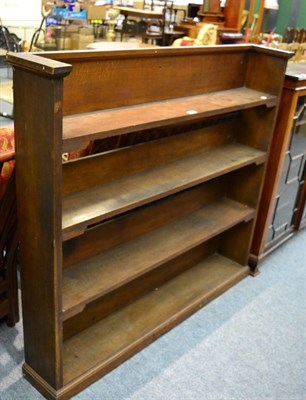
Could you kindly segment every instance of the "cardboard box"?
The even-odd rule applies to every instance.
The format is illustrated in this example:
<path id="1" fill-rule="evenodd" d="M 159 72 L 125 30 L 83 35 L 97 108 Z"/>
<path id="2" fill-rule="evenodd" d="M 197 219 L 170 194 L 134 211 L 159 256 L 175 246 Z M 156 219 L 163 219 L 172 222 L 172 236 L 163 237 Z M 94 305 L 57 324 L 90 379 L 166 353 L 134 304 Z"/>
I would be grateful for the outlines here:
<path id="1" fill-rule="evenodd" d="M 143 9 L 143 4 L 144 4 L 142 0 L 134 0 L 133 7 L 133 8 L 138 9 Z"/>
<path id="2" fill-rule="evenodd" d="M 65 37 L 67 38 L 60 38 L 56 39 L 57 49 L 58 50 L 71 50 L 72 48 L 72 42 L 70 37 Z"/>
<path id="3" fill-rule="evenodd" d="M 87 19 L 90 20 L 105 20 L 106 18 L 106 12 L 107 8 L 104 6 L 94 6 L 90 5 L 86 7 L 87 9 Z"/>
<path id="4" fill-rule="evenodd" d="M 80 25 L 78 25 L 74 23 L 73 23 L 69 25 L 63 29 L 62 30 L 63 34 L 69 35 L 79 33 Z"/>
<path id="5" fill-rule="evenodd" d="M 94 34 L 93 29 L 93 27 L 91 26 L 81 26 L 83 27 L 79 27 L 78 33 L 85 36 L 92 35 Z"/>
<path id="6" fill-rule="evenodd" d="M 86 49 L 86 46 L 89 44 L 94 42 L 94 35 L 86 35 L 76 34 L 72 34 L 71 37 L 71 46 L 73 50 L 79 50 Z"/>

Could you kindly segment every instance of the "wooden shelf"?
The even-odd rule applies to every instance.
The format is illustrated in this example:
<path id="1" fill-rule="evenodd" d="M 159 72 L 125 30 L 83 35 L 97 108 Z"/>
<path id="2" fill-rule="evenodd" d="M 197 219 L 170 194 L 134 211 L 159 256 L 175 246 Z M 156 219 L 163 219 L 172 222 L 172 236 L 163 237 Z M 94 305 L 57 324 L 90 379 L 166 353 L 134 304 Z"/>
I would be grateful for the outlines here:
<path id="1" fill-rule="evenodd" d="M 119 359 L 125 359 L 135 349 L 140 349 L 160 335 L 184 319 L 197 309 L 205 304 L 247 275 L 249 271 L 249 267 L 244 267 L 220 255 L 214 255 L 151 293 L 109 317 L 64 342 L 64 380 L 65 384 L 85 373 L 87 374 L 94 373 L 94 369 L 102 371 L 107 369 L 108 364 L 118 363 Z"/>
<path id="2" fill-rule="evenodd" d="M 63 151 L 70 151 L 82 146 L 85 143 L 91 140 L 139 131 L 148 128 L 159 127 L 182 122 L 213 116 L 247 108 L 263 105 L 270 107 L 275 106 L 277 102 L 277 97 L 266 93 L 244 87 L 238 88 L 211 93 L 149 103 L 120 108 L 70 116 L 65 117 L 63 121 Z"/>
<path id="3" fill-rule="evenodd" d="M 126 283 L 176 257 L 194 247 L 243 221 L 247 221 L 254 217 L 255 210 L 226 198 L 181 218 L 170 224 L 117 246 L 97 256 L 83 262 L 64 271 L 63 278 L 63 316 L 64 320 L 82 311 L 87 304 Z M 159 251 L 155 252 L 158 247 Z"/>
<path id="4" fill-rule="evenodd" d="M 63 199 L 63 215 L 62 226 L 64 241 L 83 233 L 86 228 L 91 225 L 150 202 L 172 194 L 176 192 L 196 185 L 221 175 L 254 163 L 259 164 L 263 163 L 267 157 L 264 152 L 236 143 L 208 151 L 204 153 L 199 153 L 161 166 L 157 168 L 101 185 L 92 187 L 84 191 L 71 194 Z"/>

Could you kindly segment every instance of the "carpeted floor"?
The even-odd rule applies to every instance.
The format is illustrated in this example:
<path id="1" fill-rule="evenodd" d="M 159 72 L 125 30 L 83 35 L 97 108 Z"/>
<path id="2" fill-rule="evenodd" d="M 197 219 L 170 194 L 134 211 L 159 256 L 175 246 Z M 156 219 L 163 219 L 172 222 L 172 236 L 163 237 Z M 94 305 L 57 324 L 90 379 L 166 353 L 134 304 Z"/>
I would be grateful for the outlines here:
<path id="1" fill-rule="evenodd" d="M 261 268 L 261 274 L 255 278 L 249 277 L 224 294 L 167 334 L 109 374 L 75 397 L 75 400 L 281 400 L 306 400 L 306 228 L 265 260 Z M 43 398 L 21 375 L 21 367 L 23 359 L 22 328 L 20 323 L 14 328 L 7 328 L 4 323 L 0 323 L 0 400 L 38 400 Z"/>

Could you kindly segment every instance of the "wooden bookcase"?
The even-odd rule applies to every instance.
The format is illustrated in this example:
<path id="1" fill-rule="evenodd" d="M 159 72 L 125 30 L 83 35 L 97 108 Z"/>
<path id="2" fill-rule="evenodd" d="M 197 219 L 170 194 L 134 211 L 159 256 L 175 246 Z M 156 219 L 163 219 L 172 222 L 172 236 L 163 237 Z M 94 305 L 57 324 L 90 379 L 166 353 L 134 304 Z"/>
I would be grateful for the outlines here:
<path id="1" fill-rule="evenodd" d="M 247 275 L 250 271 L 247 263 L 268 152 L 289 53 L 248 45 L 194 48 L 170 48 L 99 52 L 66 52 L 34 54 L 9 54 L 9 61 L 14 65 L 14 80 L 18 215 L 20 232 L 21 272 L 25 355 L 24 374 L 40 392 L 50 399 L 67 399 L 101 377 Z M 62 163 L 62 153 L 80 148 L 90 141 L 98 145 L 99 153 Z"/>

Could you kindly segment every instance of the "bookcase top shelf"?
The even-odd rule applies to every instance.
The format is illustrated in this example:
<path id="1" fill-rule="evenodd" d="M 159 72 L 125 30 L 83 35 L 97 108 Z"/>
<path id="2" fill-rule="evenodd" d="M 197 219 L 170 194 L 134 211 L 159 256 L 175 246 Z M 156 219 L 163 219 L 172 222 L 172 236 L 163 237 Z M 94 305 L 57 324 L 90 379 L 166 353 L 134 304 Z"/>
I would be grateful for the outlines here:
<path id="1" fill-rule="evenodd" d="M 264 105 L 271 108 L 277 104 L 277 96 L 272 95 L 245 87 L 237 88 L 204 94 L 153 102 L 145 104 L 134 105 L 96 112 L 67 116 L 63 120 L 63 151 L 70 151 L 82 146 L 86 142 L 91 140 L 98 139 L 139 131 L 148 128 L 154 128 L 184 122 L 192 121 L 207 117 L 219 115 L 221 111 L 223 114 L 252 107 Z"/>

